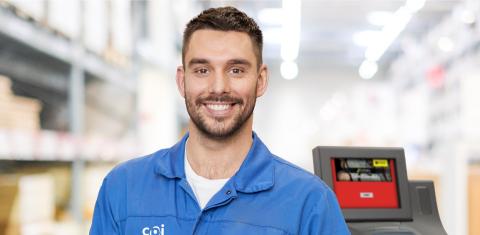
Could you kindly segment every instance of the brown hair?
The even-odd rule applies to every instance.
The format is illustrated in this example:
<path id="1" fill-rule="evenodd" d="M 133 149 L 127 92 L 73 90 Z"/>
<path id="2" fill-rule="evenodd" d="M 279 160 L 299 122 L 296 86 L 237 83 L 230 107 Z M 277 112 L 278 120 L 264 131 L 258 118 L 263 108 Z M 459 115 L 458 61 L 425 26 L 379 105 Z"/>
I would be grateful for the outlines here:
<path id="1" fill-rule="evenodd" d="M 262 32 L 254 20 L 244 13 L 233 7 L 221 7 L 217 8 L 212 8 L 205 10 L 193 19 L 187 24 L 183 35 L 182 58 L 183 65 L 185 62 L 185 56 L 188 45 L 192 35 L 195 31 L 203 29 L 209 29 L 223 31 L 230 31 L 243 32 L 248 34 L 252 42 L 257 60 L 257 64 L 258 68 L 263 62 L 262 56 L 263 42 Z"/>

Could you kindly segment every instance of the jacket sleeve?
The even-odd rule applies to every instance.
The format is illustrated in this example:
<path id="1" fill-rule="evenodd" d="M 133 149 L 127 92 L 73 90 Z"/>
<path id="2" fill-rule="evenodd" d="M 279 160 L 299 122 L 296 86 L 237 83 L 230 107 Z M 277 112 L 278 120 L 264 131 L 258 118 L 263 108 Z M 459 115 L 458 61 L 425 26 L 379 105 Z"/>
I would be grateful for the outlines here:
<path id="1" fill-rule="evenodd" d="M 108 187 L 107 178 L 105 178 L 100 189 L 95 206 L 92 224 L 90 230 L 90 235 L 101 235 L 108 234 L 114 235 L 119 234 L 118 224 L 115 218 L 112 208 L 110 197 L 113 196 L 109 192 Z"/>
<path id="2" fill-rule="evenodd" d="M 310 211 L 304 216 L 301 227 L 300 234 L 305 235 L 349 235 L 350 233 L 335 196 L 331 190 L 326 190 L 321 199 L 317 201 L 314 205 L 310 207 Z"/>

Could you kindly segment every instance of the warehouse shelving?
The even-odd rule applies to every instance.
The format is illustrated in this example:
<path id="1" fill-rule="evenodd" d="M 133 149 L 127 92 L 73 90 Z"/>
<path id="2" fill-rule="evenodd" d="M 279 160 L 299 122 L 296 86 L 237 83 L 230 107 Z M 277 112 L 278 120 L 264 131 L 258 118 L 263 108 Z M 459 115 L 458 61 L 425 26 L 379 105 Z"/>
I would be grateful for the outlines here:
<path id="1" fill-rule="evenodd" d="M 67 37 L 56 30 L 43 24 L 36 19 L 20 14 L 14 5 L 1 1 L 0 8 L 0 41 L 4 45 L 0 45 L 0 74 L 5 74 L 13 77 L 15 83 L 27 84 L 35 90 L 42 89 L 45 96 L 57 96 L 68 100 L 69 122 L 68 127 L 58 130 L 42 131 L 38 133 L 28 133 L 28 136 L 66 136 L 70 135 L 78 139 L 86 138 L 81 134 L 85 121 L 78 118 L 84 115 L 85 91 L 85 83 L 92 79 L 97 79 L 117 87 L 134 96 L 136 92 L 136 81 L 133 61 L 126 66 L 114 65 L 101 56 L 85 49 L 83 45 L 76 39 Z M 3 130 L 3 137 L 17 132 Z"/>
<path id="2" fill-rule="evenodd" d="M 25 164 L 29 165 L 37 163 L 45 167 L 45 162 L 69 164 L 71 173 L 71 185 L 69 205 L 69 212 L 78 225 L 84 224 L 84 213 L 82 206 L 83 179 L 87 165 L 98 164 L 111 164 L 136 156 L 138 151 L 135 139 L 136 117 L 134 101 L 131 115 L 134 119 L 125 124 L 132 133 L 120 136 L 101 136 L 85 132 L 87 93 L 87 84 L 98 83 L 120 90 L 122 94 L 136 101 L 137 91 L 137 73 L 138 63 L 135 59 L 135 52 L 126 56 L 126 63 L 117 63 L 107 56 L 90 50 L 83 45 L 81 35 L 74 37 L 65 34 L 34 17 L 24 14 L 8 1 L 0 0 L 0 75 L 5 75 L 11 78 L 15 93 L 33 98 L 39 98 L 52 113 L 58 114 L 61 106 L 68 113 L 62 116 L 64 120 L 58 125 L 47 125 L 48 130 L 0 129 L 0 164 L 22 168 L 20 167 Z M 43 121 L 51 117 L 43 115 Z M 109 97 L 114 103 L 115 98 Z M 102 109 L 101 104 L 97 109 Z"/>
<path id="3" fill-rule="evenodd" d="M 77 137 L 65 132 L 61 132 L 44 130 L 36 132 L 17 130 L 0 129 L 0 160 L 20 160 L 31 161 L 35 160 L 42 161 L 68 161 L 81 160 L 98 162 L 100 161 L 111 162 L 115 162 L 131 158 L 133 156 L 137 155 L 136 145 L 133 145 L 134 141 L 129 139 L 115 140 L 99 137 Z"/>
<path id="4" fill-rule="evenodd" d="M 30 20 L 25 19 L 18 16 L 11 10 L 4 7 L 0 7 L 0 33 L 24 45 L 40 52 L 48 56 L 72 65 L 76 60 L 80 60 L 85 71 L 114 84 L 119 85 L 131 92 L 135 92 L 135 81 L 131 77 L 131 69 L 117 66 L 109 64 L 99 56 L 89 52 L 83 53 L 82 58 L 77 58 L 75 53 L 77 53 L 79 45 L 73 40 L 60 35 L 50 29 L 45 27 L 41 27 Z"/>
<path id="5" fill-rule="evenodd" d="M 413 136 L 411 144 L 416 144 L 421 147 L 423 154 L 417 158 L 412 166 L 416 171 L 428 174 L 434 174 L 440 182 L 439 189 L 440 207 L 442 211 L 444 222 L 449 233 L 460 234 L 466 234 L 468 221 L 468 186 L 469 169 L 480 161 L 480 151 L 478 144 L 480 129 L 477 122 L 480 114 L 477 110 L 480 104 L 478 93 L 480 72 L 479 68 L 480 46 L 479 27 L 474 24 L 465 24 L 453 16 L 449 16 L 427 33 L 425 37 L 418 40 L 412 47 L 417 49 L 412 53 L 407 53 L 398 58 L 391 66 L 390 74 L 397 89 L 401 101 L 408 107 L 421 107 L 421 113 L 408 112 L 403 114 L 409 120 L 409 125 L 416 124 L 418 133 L 423 137 Z M 451 50 L 443 50 L 437 45 L 440 38 L 451 40 L 454 46 Z M 470 222 L 470 229 L 474 228 L 477 224 Z"/>

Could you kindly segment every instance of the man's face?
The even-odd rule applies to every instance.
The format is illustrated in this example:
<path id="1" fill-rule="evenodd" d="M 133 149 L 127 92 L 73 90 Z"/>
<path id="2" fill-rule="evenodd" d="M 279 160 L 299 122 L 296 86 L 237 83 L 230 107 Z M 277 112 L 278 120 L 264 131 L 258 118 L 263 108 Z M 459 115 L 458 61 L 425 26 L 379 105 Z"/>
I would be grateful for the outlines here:
<path id="1" fill-rule="evenodd" d="M 220 139 L 231 136 L 248 122 L 251 124 L 252 114 L 257 97 L 263 95 L 267 84 L 267 70 L 265 64 L 258 68 L 253 46 L 248 34 L 234 31 L 198 30 L 193 33 L 187 48 L 184 61 L 184 66 L 177 69 L 177 84 L 181 94 L 185 99 L 187 110 L 194 125 L 204 134 L 212 138 Z"/>

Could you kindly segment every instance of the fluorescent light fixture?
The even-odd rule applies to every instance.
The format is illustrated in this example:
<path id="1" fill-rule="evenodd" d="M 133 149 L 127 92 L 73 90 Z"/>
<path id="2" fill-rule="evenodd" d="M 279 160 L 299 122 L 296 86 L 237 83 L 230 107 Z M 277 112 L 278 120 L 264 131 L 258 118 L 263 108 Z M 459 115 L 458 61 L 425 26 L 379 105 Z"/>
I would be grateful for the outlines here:
<path id="1" fill-rule="evenodd" d="M 264 42 L 270 44 L 278 44 L 278 45 L 282 44 L 283 40 L 282 41 L 283 35 L 283 29 L 280 27 L 270 27 L 272 28 L 267 28 L 263 30 L 263 34 Z"/>
<path id="2" fill-rule="evenodd" d="M 363 47 L 367 47 L 371 44 L 375 44 L 373 42 L 377 40 L 381 37 L 381 31 L 367 30 L 365 31 L 358 32 L 353 35 L 353 40 L 356 45 Z"/>
<path id="3" fill-rule="evenodd" d="M 280 17 L 283 19 L 290 18 L 293 20 L 298 21 L 300 20 L 301 8 L 301 0 L 283 0 L 282 3 L 282 11 L 283 15 Z"/>
<path id="4" fill-rule="evenodd" d="M 293 61 L 297 58 L 299 50 L 300 39 L 301 15 L 301 0 L 282 0 L 282 6 L 284 15 L 283 16 L 283 21 L 282 28 L 283 32 L 281 50 L 281 56 L 284 61 Z"/>
<path id="5" fill-rule="evenodd" d="M 296 78 L 298 74 L 298 67 L 296 63 L 291 61 L 283 61 L 281 65 L 281 69 L 280 67 L 282 77 L 287 80 L 291 80 Z"/>
<path id="6" fill-rule="evenodd" d="M 359 68 L 359 73 L 360 77 L 367 80 L 373 78 L 373 77 L 376 73 L 378 69 L 378 66 L 376 62 L 374 61 L 364 60 L 366 61 L 363 61 Z"/>
<path id="7" fill-rule="evenodd" d="M 425 0 L 407 0 L 404 6 L 402 6 L 393 14 L 391 19 L 383 27 L 380 35 L 377 40 L 371 41 L 365 52 L 365 59 L 359 68 L 359 73 L 361 77 L 365 79 L 369 79 L 374 76 L 378 69 L 377 62 L 405 28 L 413 16 L 413 14 L 417 12 L 425 6 Z"/>
<path id="8" fill-rule="evenodd" d="M 426 0 L 407 0 L 405 7 L 412 13 L 414 13 L 418 11 L 423 8 L 426 2 Z"/>
<path id="9" fill-rule="evenodd" d="M 437 45 L 439 49 L 445 52 L 449 52 L 453 50 L 454 48 L 454 44 L 451 38 L 447 37 L 442 37 L 437 41 Z"/>
<path id="10" fill-rule="evenodd" d="M 283 38 L 281 49 L 281 58 L 286 61 L 291 61 L 295 60 L 298 56 L 299 48 L 299 42 L 298 44 L 299 39 L 295 35 L 291 35 L 290 37 Z"/>
<path id="11" fill-rule="evenodd" d="M 470 10 L 466 9 L 462 9 L 459 15 L 459 17 L 461 22 L 465 24 L 471 24 L 475 23 L 476 18 L 474 13 Z"/>
<path id="12" fill-rule="evenodd" d="M 260 22 L 266 25 L 281 25 L 283 22 L 284 13 L 282 8 L 265 8 L 261 10 L 260 10 L 258 14 L 258 18 Z"/>
<path id="13" fill-rule="evenodd" d="M 410 20 L 413 15 L 404 7 L 402 7 L 396 11 L 392 19 L 388 24 L 384 26 L 380 35 L 377 41 L 371 42 L 365 53 L 366 59 L 372 61 L 378 61 L 388 48 L 395 40 L 398 36 L 404 29 Z"/>
<path id="14" fill-rule="evenodd" d="M 392 12 L 382 11 L 376 11 L 374 12 L 370 12 L 367 16 L 367 21 L 371 24 L 375 26 L 383 26 L 387 24 L 392 18 L 393 17 L 393 13 Z"/>

